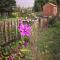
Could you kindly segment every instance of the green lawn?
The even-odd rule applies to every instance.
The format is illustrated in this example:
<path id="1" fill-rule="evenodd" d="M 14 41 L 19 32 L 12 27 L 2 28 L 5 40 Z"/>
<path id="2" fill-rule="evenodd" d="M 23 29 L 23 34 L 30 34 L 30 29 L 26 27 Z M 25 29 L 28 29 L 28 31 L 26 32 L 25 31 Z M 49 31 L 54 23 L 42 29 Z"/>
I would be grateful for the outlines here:
<path id="1" fill-rule="evenodd" d="M 60 60 L 60 59 L 58 55 L 60 52 L 60 21 L 56 21 L 53 26 L 51 25 L 52 26 L 47 29 L 41 32 L 40 33 L 39 38 L 37 44 L 38 49 L 40 50 L 41 54 L 43 60 Z"/>

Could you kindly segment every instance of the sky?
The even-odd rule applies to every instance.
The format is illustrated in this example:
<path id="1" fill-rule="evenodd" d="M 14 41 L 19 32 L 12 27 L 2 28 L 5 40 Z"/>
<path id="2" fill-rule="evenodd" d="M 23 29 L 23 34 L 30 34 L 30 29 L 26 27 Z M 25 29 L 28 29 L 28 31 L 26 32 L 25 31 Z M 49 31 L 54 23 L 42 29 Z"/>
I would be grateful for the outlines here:
<path id="1" fill-rule="evenodd" d="M 16 5 L 19 7 L 24 8 L 33 7 L 34 5 L 34 0 L 16 0 Z"/>

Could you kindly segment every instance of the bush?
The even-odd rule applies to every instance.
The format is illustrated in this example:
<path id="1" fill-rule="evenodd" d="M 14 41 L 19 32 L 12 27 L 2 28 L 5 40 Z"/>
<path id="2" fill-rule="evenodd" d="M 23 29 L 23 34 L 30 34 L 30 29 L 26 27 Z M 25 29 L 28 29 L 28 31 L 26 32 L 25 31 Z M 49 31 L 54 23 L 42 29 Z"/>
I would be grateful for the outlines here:
<path id="1" fill-rule="evenodd" d="M 53 18 L 48 18 L 48 22 L 50 28 L 50 26 L 55 26 L 56 21 L 56 17 L 51 17 Z"/>

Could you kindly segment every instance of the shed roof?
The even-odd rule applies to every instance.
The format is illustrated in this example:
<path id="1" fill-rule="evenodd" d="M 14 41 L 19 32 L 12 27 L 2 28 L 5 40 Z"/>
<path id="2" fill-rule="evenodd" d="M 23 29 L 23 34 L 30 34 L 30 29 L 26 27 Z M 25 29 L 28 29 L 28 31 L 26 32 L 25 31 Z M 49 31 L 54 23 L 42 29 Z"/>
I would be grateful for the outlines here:
<path id="1" fill-rule="evenodd" d="M 52 3 L 46 3 L 44 6 L 48 4 L 52 5 L 53 6 L 57 7 L 58 6 Z"/>
<path id="2" fill-rule="evenodd" d="M 47 3 L 54 6 L 58 6 L 52 3 Z"/>

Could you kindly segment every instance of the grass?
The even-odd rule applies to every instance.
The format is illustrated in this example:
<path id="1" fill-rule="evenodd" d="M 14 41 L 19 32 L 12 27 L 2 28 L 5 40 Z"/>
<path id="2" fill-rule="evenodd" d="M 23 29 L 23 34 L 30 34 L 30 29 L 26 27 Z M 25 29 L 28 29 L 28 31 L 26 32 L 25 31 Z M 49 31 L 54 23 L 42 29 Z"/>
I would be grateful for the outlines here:
<path id="1" fill-rule="evenodd" d="M 41 53 L 41 55 L 43 58 L 41 59 L 45 60 L 59 60 L 57 55 L 60 53 L 60 21 L 56 21 L 53 26 L 52 26 L 45 30 L 41 32 L 40 33 L 39 38 L 37 44 L 37 46 Z M 47 53 L 47 57 L 46 55 Z M 54 58 L 55 56 L 55 59 Z"/>

